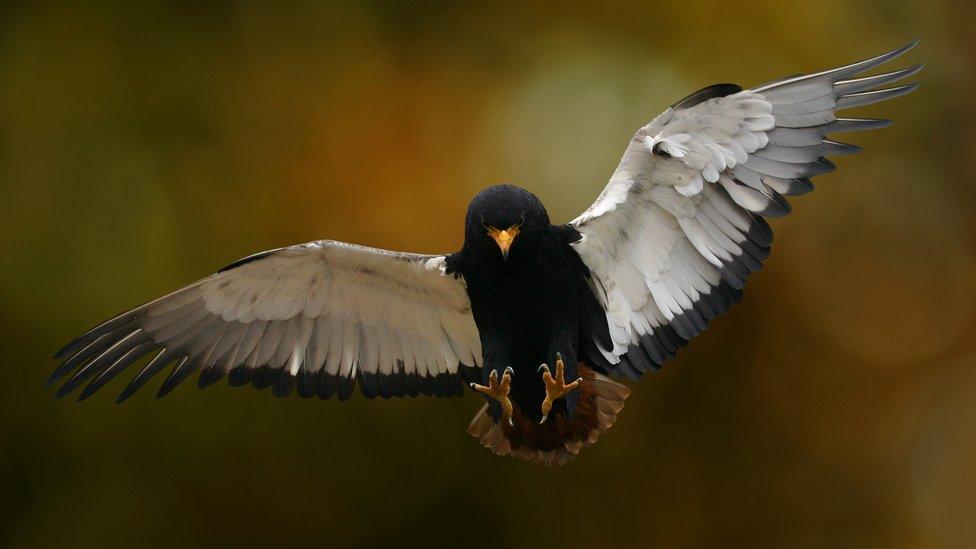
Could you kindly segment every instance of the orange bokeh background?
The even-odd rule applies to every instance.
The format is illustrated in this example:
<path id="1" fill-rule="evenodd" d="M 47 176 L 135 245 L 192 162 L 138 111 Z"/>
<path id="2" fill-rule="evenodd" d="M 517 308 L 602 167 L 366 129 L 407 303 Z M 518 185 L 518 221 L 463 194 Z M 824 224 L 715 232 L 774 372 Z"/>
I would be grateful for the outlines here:
<path id="1" fill-rule="evenodd" d="M 643 3 L 412 3 L 374 1 L 359 3 L 7 3 L 0 7 L 0 336 L 4 362 L 0 392 L 0 547 L 355 545 L 596 546 L 948 547 L 976 546 L 973 504 L 976 499 L 976 172 L 974 7 L 964 2 Z M 927 62 L 917 93 L 853 113 L 897 120 L 888 130 L 839 137 L 864 146 L 863 154 L 838 159 L 838 172 L 816 179 L 817 192 L 793 200 L 794 214 L 774 223 L 773 256 L 747 286 L 745 299 L 663 370 L 640 381 L 613 431 L 567 467 L 547 468 L 492 456 L 463 432 L 479 400 L 304 401 L 220 384 L 202 393 L 188 383 L 160 402 L 148 390 L 120 407 L 113 403 L 123 379 L 86 402 L 56 401 L 43 388 L 54 349 L 90 325 L 259 250 L 326 237 L 398 250 L 441 253 L 459 248 L 466 201 L 487 184 L 514 182 L 540 195 L 555 221 L 568 221 L 589 204 L 604 185 L 633 131 L 675 100 L 712 82 L 756 84 L 789 74 L 823 69 L 886 51 L 917 37 L 923 40 L 898 66 Z"/>

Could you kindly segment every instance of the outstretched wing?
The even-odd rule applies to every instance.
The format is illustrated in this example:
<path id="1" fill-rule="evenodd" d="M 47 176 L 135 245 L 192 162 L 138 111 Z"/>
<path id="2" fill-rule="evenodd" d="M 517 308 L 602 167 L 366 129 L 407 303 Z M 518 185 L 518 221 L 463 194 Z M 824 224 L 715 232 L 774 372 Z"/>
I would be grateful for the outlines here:
<path id="1" fill-rule="evenodd" d="M 739 299 L 746 279 L 768 255 L 773 235 L 764 218 L 788 215 L 791 206 L 783 196 L 804 194 L 814 189 L 809 178 L 834 170 L 826 155 L 858 153 L 858 147 L 825 139 L 830 133 L 879 128 L 890 124 L 887 120 L 837 118 L 836 111 L 893 98 L 915 90 L 916 84 L 878 88 L 919 72 L 921 65 L 873 76 L 853 78 L 900 55 L 915 45 L 911 44 L 880 56 L 829 71 L 789 78 L 747 90 L 726 83 L 706 88 L 672 106 L 635 134 L 611 180 L 595 203 L 571 224 L 584 236 L 573 246 L 591 272 L 591 286 L 606 311 L 612 341 L 609 346 L 595 338 L 600 352 L 589 358 L 598 367 L 635 378 L 650 369 L 655 369 Z"/>
<path id="2" fill-rule="evenodd" d="M 161 397 L 194 372 L 201 372 L 198 383 L 202 388 L 228 374 L 231 385 L 250 383 L 259 388 L 273 387 L 275 396 L 286 396 L 297 386 L 300 396 L 348 399 L 357 380 L 364 396 L 461 395 L 467 370 L 481 364 L 481 346 L 463 280 L 444 274 L 445 257 L 397 253 L 331 241 L 320 241 L 252 255 L 184 288 L 108 320 L 66 345 L 54 357 L 65 360 L 50 378 L 49 384 L 75 372 L 57 393 L 62 397 L 90 379 L 79 399 L 85 399 L 133 363 L 152 352 L 156 354 L 119 396 L 120 403 L 171 362 L 176 364 L 158 392 Z"/>

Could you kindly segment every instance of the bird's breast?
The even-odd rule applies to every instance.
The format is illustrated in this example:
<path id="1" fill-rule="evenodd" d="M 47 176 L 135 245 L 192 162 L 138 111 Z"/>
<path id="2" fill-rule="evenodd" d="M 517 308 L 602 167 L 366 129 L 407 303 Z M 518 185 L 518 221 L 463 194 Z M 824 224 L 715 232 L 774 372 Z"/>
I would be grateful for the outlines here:
<path id="1" fill-rule="evenodd" d="M 471 275 L 465 275 L 475 320 L 481 334 L 486 353 L 486 364 L 491 368 L 493 359 L 508 360 L 513 368 L 537 368 L 540 363 L 553 360 L 548 356 L 553 349 L 555 338 L 578 333 L 579 285 L 573 278 L 581 275 L 573 271 L 572 266 L 558 257 L 544 256 L 536 262 L 520 261 L 481 269 Z M 568 348 L 559 350 L 568 356 L 576 350 Z"/>

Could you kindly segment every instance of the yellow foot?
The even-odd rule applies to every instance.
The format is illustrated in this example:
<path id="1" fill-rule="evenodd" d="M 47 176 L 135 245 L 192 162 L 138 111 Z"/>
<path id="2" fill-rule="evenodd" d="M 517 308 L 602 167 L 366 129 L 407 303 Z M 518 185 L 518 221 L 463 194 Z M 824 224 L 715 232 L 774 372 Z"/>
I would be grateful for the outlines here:
<path id="1" fill-rule="evenodd" d="M 501 382 L 498 381 L 498 377 L 497 370 L 492 370 L 489 375 L 489 386 L 485 386 L 474 383 L 470 383 L 471 388 L 498 401 L 502 408 L 502 414 L 501 419 L 508 422 L 509 425 L 513 425 L 512 418 L 513 406 L 508 396 L 510 388 L 512 375 L 514 371 L 511 367 L 507 367 L 502 376 Z"/>
<path id="2" fill-rule="evenodd" d="M 569 384 L 565 384 L 565 366 L 562 359 L 561 354 L 557 353 L 556 358 L 556 375 L 554 379 L 551 374 L 548 365 L 542 364 L 538 370 L 543 372 L 542 375 L 546 390 L 546 396 L 542 403 L 542 417 L 540 424 L 545 422 L 552 405 L 555 400 L 562 397 L 574 389 L 582 382 L 583 378 L 581 377 Z"/>

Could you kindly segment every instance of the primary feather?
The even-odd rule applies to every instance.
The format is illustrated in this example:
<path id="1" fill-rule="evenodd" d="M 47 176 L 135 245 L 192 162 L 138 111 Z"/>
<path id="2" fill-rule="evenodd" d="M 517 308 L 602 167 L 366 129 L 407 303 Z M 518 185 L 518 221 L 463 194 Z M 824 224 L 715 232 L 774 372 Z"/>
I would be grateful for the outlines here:
<path id="1" fill-rule="evenodd" d="M 875 89 L 919 72 L 921 66 L 855 79 L 850 78 L 876 67 L 910 50 L 914 43 L 879 56 L 836 69 L 785 79 L 743 91 L 733 85 L 716 85 L 692 95 L 666 110 L 636 132 L 609 183 L 593 205 L 571 223 L 584 237 L 573 246 L 593 274 L 591 287 L 606 310 L 613 345 L 598 345 L 607 370 L 633 377 L 658 366 L 739 299 L 745 280 L 768 256 L 773 233 L 763 218 L 786 216 L 792 208 L 784 196 L 805 194 L 814 188 L 808 179 L 835 169 L 825 155 L 857 153 L 861 148 L 826 139 L 829 133 L 873 129 L 889 124 L 886 120 L 837 118 L 837 110 L 874 103 L 912 92 L 916 84 Z"/>
<path id="2" fill-rule="evenodd" d="M 55 356 L 63 361 L 48 383 L 67 379 L 57 393 L 61 397 L 84 385 L 83 400 L 144 357 L 153 356 L 118 397 L 121 402 L 173 363 L 157 394 L 165 395 L 196 372 L 201 388 L 226 377 L 230 384 L 272 388 L 274 395 L 348 399 L 357 385 L 365 396 L 461 395 L 465 382 L 480 380 L 489 401 L 469 430 L 494 452 L 552 463 L 564 463 L 612 425 L 629 391 L 599 374 L 612 374 L 635 378 L 659 367 L 741 297 L 746 280 L 769 255 L 773 233 L 764 218 L 790 214 L 788 197 L 812 191 L 811 178 L 835 169 L 826 156 L 859 152 L 861 148 L 827 139 L 827 134 L 884 127 L 887 120 L 837 118 L 838 110 L 872 104 L 912 92 L 916 84 L 888 86 L 919 71 L 920 66 L 869 76 L 858 76 L 906 52 L 914 43 L 880 56 L 832 70 L 783 79 L 747 90 L 730 83 L 704 88 L 677 102 L 635 133 L 608 184 L 594 203 L 569 225 L 552 225 L 542 202 L 527 190 L 509 185 L 490 186 L 473 199 L 466 214 L 464 247 L 450 256 L 404 254 L 324 240 L 249 256 L 194 284 L 106 321 L 66 345 Z M 537 368 L 556 359 L 557 371 L 576 382 L 543 380 Z M 503 386 L 490 387 L 500 375 L 509 377 Z M 504 410 L 512 424 L 500 421 Z"/>
<path id="3" fill-rule="evenodd" d="M 300 395 L 347 398 L 355 381 L 368 396 L 397 396 L 423 394 L 460 395 L 464 381 L 457 376 L 464 366 L 480 366 L 481 347 L 463 282 L 444 273 L 444 257 L 397 253 L 330 241 L 320 241 L 262 253 L 237 262 L 209 277 L 103 323 L 65 346 L 55 357 L 66 359 L 48 383 L 53 383 L 78 368 L 57 394 L 63 396 L 94 377 L 80 396 L 86 398 L 133 363 L 154 351 L 158 353 L 123 392 L 122 401 L 170 363 L 177 363 L 158 394 L 165 395 L 189 375 L 201 371 L 201 387 L 231 373 L 234 385 L 249 382 L 260 387 L 273 386 L 276 394 L 282 397 L 298 387 Z"/>

